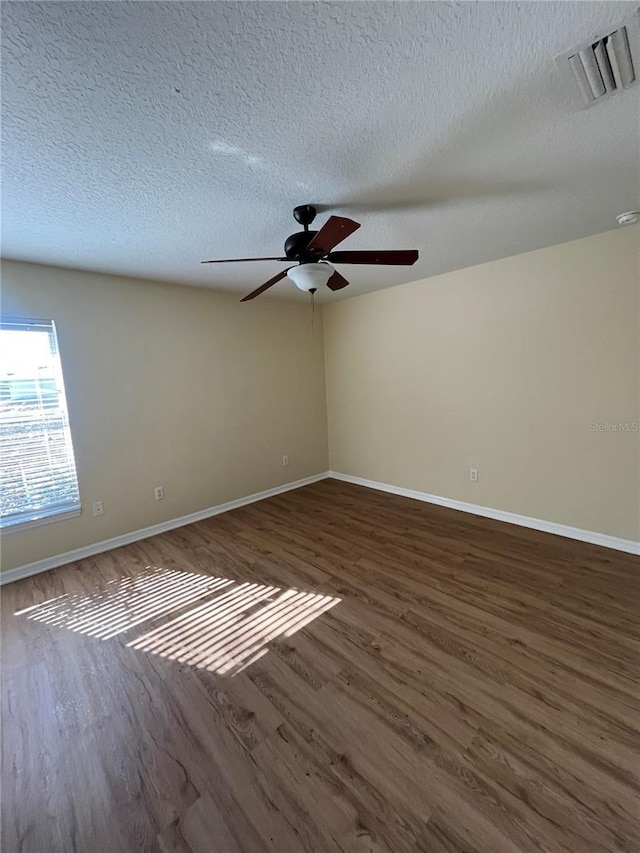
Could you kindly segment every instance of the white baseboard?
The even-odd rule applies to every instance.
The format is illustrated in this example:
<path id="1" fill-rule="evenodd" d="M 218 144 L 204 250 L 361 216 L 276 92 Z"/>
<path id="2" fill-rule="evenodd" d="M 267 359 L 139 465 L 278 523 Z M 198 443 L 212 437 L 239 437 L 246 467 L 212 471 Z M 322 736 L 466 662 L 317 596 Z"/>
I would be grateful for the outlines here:
<path id="1" fill-rule="evenodd" d="M 328 471 L 212 507 L 118 536 L 8 570 L 0 573 L 0 584 L 5 584 L 120 547 L 180 527 L 259 501 L 323 480 L 329 476 Z"/>
<path id="2" fill-rule="evenodd" d="M 604 534 L 542 520 L 488 507 L 482 506 L 374 481 L 331 471 L 328 476 L 341 481 L 430 503 L 473 514 L 589 543 L 633 554 L 640 555 L 640 542 L 623 539 Z"/>
<path id="3" fill-rule="evenodd" d="M 332 471 L 328 471 L 170 520 L 15 568 L 0 573 L 0 584 L 3 585 L 165 532 L 256 502 L 329 478 L 481 516 L 633 554 L 640 554 L 640 542 L 628 540 L 530 517 L 391 485 Z"/>

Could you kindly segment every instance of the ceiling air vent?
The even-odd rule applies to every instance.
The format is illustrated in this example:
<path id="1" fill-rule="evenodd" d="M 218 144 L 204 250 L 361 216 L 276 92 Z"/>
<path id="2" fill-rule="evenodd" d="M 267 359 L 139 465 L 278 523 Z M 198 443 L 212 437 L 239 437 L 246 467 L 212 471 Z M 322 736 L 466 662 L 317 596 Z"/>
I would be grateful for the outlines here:
<path id="1" fill-rule="evenodd" d="M 590 106 L 627 88 L 637 81 L 640 71 L 640 13 L 637 9 L 633 16 L 619 28 L 591 42 L 587 42 L 556 58 L 556 62 L 571 86 L 574 99 L 583 107 Z"/>

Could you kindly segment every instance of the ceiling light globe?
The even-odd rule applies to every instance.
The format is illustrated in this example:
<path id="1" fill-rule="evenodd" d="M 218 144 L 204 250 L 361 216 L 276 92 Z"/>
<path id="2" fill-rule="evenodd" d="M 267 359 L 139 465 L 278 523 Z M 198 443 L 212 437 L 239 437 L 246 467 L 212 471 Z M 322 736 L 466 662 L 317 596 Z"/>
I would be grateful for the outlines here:
<path id="1" fill-rule="evenodd" d="M 295 284 L 299 289 L 305 292 L 314 292 L 320 287 L 326 285 L 329 279 L 333 274 L 334 270 L 329 264 L 321 263 L 303 263 L 288 270 L 287 275 Z"/>

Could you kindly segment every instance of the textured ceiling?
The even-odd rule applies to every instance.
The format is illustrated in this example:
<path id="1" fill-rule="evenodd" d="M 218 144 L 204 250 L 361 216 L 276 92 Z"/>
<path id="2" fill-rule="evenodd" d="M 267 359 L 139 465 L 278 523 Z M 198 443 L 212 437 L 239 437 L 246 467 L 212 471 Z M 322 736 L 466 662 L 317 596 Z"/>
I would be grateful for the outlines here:
<path id="1" fill-rule="evenodd" d="M 276 262 L 202 267 L 204 258 L 281 254 L 284 238 L 298 228 L 290 213 L 294 204 L 317 203 L 324 210 L 354 217 L 363 225 L 340 249 L 419 248 L 421 259 L 412 268 L 340 267 L 353 286 L 325 298 L 336 299 L 615 228 L 615 214 L 639 206 L 638 118 L 640 85 L 585 111 L 575 107 L 554 64 L 554 56 L 614 28 L 634 11 L 635 3 L 611 2 L 445 3 L 415 2 L 173 2 L 6 2 L 2 4 L 3 257 L 229 289 L 242 295 L 284 267 Z M 286 279 L 270 293 L 306 300 Z"/>

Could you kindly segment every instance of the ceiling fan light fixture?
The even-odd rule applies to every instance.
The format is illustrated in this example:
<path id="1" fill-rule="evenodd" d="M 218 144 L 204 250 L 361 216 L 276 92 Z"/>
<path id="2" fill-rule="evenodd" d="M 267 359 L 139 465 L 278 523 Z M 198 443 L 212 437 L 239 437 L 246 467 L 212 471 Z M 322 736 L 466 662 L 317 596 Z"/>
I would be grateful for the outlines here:
<path id="1" fill-rule="evenodd" d="M 288 270 L 287 275 L 299 289 L 305 292 L 314 292 L 320 287 L 326 285 L 334 272 L 333 268 L 329 264 L 321 263 L 304 263 L 293 267 Z"/>

